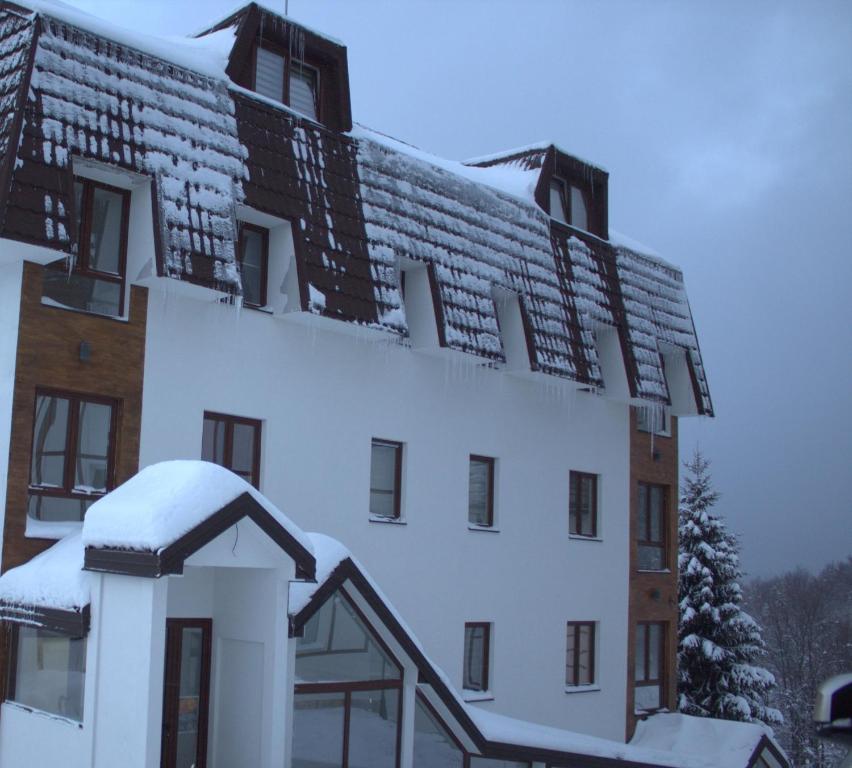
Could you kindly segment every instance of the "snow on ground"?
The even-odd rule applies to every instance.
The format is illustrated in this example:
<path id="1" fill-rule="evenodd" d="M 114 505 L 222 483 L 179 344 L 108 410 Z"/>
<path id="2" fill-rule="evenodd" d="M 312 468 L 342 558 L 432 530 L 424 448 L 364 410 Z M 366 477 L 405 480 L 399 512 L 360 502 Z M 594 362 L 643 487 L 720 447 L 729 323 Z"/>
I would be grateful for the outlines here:
<path id="1" fill-rule="evenodd" d="M 151 465 L 92 505 L 87 512 L 81 536 L 85 547 L 109 547 L 145 551 L 157 551 L 169 545 L 242 494 L 249 492 L 262 507 L 309 552 L 314 552 L 307 536 L 256 489 L 228 470 L 210 462 L 195 460 L 176 460 Z"/>

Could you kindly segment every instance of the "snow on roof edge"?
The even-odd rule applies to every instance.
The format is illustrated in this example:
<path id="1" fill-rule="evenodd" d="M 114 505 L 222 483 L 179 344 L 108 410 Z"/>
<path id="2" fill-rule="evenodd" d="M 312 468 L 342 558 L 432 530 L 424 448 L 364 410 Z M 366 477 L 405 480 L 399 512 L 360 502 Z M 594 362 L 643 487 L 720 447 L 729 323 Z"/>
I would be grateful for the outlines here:
<path id="1" fill-rule="evenodd" d="M 589 160 L 579 156 L 575 153 L 567 150 L 553 141 L 543 140 L 538 142 L 534 142 L 526 145 L 466 159 L 461 162 L 466 165 L 475 165 L 482 163 L 497 161 L 503 159 L 507 159 L 513 156 L 535 151 L 542 151 L 553 147 L 556 151 L 575 159 L 595 169 L 608 173 L 608 169 L 595 162 Z"/>
<path id="2" fill-rule="evenodd" d="M 460 161 L 450 160 L 356 122 L 348 135 L 354 139 L 369 141 L 433 166 L 477 185 L 487 187 L 501 194 L 508 196 L 541 214 L 546 216 L 536 202 L 534 196 L 535 185 L 538 175 L 537 171 L 510 170 L 507 175 L 506 168 L 483 168 L 466 165 Z"/>
<path id="3" fill-rule="evenodd" d="M 190 34 L 191 37 L 200 37 L 219 24 L 238 14 L 249 6 L 255 4 L 263 11 L 277 17 L 283 21 L 299 27 L 310 33 L 342 47 L 346 47 L 345 43 L 340 39 L 302 23 L 292 15 L 286 15 L 261 0 L 249 0 L 233 7 L 227 13 L 221 14 L 212 21 L 199 28 Z"/>
<path id="4" fill-rule="evenodd" d="M 157 36 L 137 32 L 56 0 L 16 0 L 17 4 L 37 15 L 42 15 L 84 30 L 95 35 L 194 72 L 203 76 L 221 80 L 227 80 L 220 52 L 211 51 L 204 38 L 192 38 Z"/>
<path id="5" fill-rule="evenodd" d="M 612 246 L 621 250 L 625 250 L 657 263 L 661 266 L 677 273 L 682 281 L 683 275 L 682 269 L 673 263 L 663 258 L 657 251 L 626 235 L 610 228 L 609 229 L 609 241 Z"/>

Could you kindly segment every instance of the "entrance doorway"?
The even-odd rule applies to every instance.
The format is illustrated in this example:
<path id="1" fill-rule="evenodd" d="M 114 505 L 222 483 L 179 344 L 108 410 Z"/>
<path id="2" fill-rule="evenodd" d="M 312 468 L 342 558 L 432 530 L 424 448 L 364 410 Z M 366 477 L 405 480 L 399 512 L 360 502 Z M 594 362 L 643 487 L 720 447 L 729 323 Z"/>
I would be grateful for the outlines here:
<path id="1" fill-rule="evenodd" d="M 164 684 L 163 722 L 161 756 L 161 768 L 202 768 L 206 767 L 212 623 L 211 619 L 167 619 L 166 630 L 166 650 Z"/>

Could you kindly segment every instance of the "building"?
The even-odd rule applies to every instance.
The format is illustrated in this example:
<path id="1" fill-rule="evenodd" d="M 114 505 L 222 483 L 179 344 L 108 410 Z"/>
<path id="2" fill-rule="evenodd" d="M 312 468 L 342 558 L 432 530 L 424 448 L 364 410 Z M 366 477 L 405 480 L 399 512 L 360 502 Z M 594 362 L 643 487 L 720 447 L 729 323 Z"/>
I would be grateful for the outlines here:
<path id="1" fill-rule="evenodd" d="M 39 646 L 64 632 L 62 658 L 69 665 L 68 638 L 88 637 L 88 670 L 134 663 L 103 638 L 136 627 L 147 674 L 135 689 L 149 704 L 144 727 L 127 734 L 141 766 L 159 761 L 161 727 L 176 714 L 162 699 L 168 620 L 208 619 L 226 609 L 211 598 L 204 616 L 181 613 L 182 566 L 215 584 L 204 568 L 223 568 L 224 540 L 247 514 L 254 555 L 239 567 L 271 569 L 271 582 L 251 574 L 222 589 L 245 609 L 255 588 L 276 606 L 259 631 L 266 653 L 225 665 L 236 617 L 182 627 L 201 639 L 214 682 L 210 764 L 227 766 L 224 693 L 236 674 L 273 676 L 257 706 L 258 756 L 245 764 L 274 765 L 289 749 L 297 613 L 284 611 L 282 582 L 312 578 L 318 558 L 304 529 L 335 536 L 371 574 L 383 594 L 369 609 L 383 627 L 404 617 L 405 632 L 386 642 L 401 667 L 445 692 L 432 708 L 449 707 L 465 761 L 479 754 L 526 764 L 579 758 L 563 742 L 554 752 L 503 752 L 474 717 L 520 719 L 619 742 L 631 737 L 638 717 L 673 706 L 675 687 L 677 418 L 713 412 L 681 272 L 608 228 L 607 173 L 550 144 L 455 164 L 432 156 L 351 122 L 346 47 L 251 3 L 182 46 L 137 36 L 41 0 L 3 5 L 0 13 L 0 499 L 4 501 L 2 568 L 7 657 L 14 652 L 0 731 L 34 734 L 14 692 L 23 639 Z M 135 540 L 128 530 L 104 543 L 91 530 L 87 510 L 113 509 L 128 481 L 143 467 L 206 458 L 231 470 L 264 495 L 254 517 L 242 509 L 237 517 L 221 516 L 233 496 L 206 510 L 218 524 L 181 550 L 177 571 L 150 557 L 196 528 L 171 527 L 170 538 Z M 80 765 L 97 762 L 108 714 L 127 713 L 106 678 L 85 674 L 86 709 L 56 713 L 81 723 Z M 79 573 L 91 598 L 38 590 L 39 572 Z M 402 706 L 399 760 L 408 765 L 414 712 Z M 135 566 L 95 549 L 136 552 Z M 135 600 L 146 607 L 149 623 L 130 617 Z M 255 733 L 234 711 L 233 733 Z"/>

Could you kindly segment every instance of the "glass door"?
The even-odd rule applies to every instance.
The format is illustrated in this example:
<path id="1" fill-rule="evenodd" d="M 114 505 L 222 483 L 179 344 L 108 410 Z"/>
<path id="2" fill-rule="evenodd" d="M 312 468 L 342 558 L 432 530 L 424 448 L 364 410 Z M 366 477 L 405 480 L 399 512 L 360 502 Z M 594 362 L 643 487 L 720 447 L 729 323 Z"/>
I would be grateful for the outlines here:
<path id="1" fill-rule="evenodd" d="M 208 619 L 167 619 L 167 624 L 161 764 L 162 768 L 205 768 L 206 764 L 212 622 Z"/>

